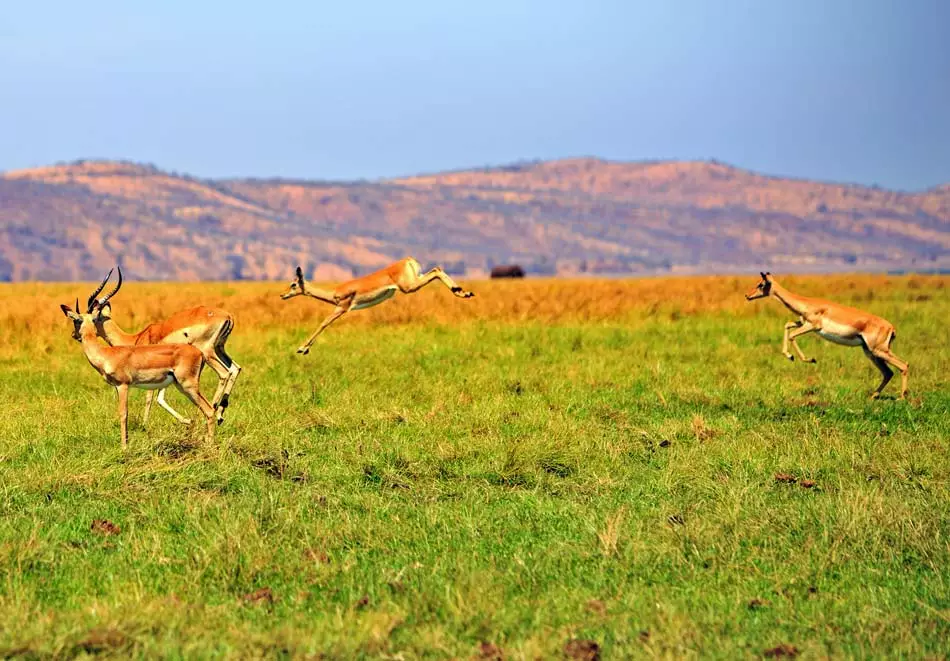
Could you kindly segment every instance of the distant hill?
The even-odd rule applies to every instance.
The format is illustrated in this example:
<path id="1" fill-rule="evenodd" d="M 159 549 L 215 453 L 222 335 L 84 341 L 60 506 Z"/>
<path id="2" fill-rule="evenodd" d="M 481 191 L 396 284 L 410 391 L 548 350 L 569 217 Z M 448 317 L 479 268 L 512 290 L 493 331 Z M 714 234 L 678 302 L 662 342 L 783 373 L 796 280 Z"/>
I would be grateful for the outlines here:
<path id="1" fill-rule="evenodd" d="M 919 193 L 766 176 L 715 162 L 612 162 L 586 158 L 517 164 L 369 182 L 336 182 L 273 180 L 202 180 L 135 163 L 91 161 L 10 172 L 0 176 L 0 280 L 93 280 L 118 261 L 129 277 L 148 279 L 287 279 L 296 264 L 302 264 L 314 279 L 337 280 L 368 272 L 406 254 L 470 277 L 484 276 L 493 264 L 518 262 L 530 273 L 569 275 L 719 272 L 766 268 L 776 271 L 950 269 L 950 184 Z"/>

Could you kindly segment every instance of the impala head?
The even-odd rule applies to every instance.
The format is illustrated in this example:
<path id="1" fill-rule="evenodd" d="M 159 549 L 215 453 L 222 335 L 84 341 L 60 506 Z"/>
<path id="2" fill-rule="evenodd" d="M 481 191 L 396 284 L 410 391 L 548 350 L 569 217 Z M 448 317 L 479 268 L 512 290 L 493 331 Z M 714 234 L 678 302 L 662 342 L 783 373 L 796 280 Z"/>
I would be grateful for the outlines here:
<path id="1" fill-rule="evenodd" d="M 59 306 L 63 312 L 74 324 L 73 339 L 81 341 L 83 329 L 87 324 L 94 324 L 97 334 L 104 336 L 101 326 L 102 322 L 111 318 L 111 306 L 109 301 L 119 290 L 122 284 L 121 268 L 118 268 L 118 281 L 112 291 L 102 298 L 97 298 L 106 285 L 112 274 L 114 269 L 110 271 L 87 300 L 85 314 L 80 310 L 78 297 L 76 301 L 75 310 L 66 305 Z"/>
<path id="2" fill-rule="evenodd" d="M 68 318 L 73 322 L 73 329 L 72 338 L 77 341 L 82 341 L 82 335 L 90 329 L 95 332 L 99 315 L 99 311 L 80 313 L 79 301 L 77 297 L 74 309 L 62 303 L 60 307 L 64 314 Z"/>
<path id="3" fill-rule="evenodd" d="M 756 299 L 770 296 L 772 285 L 772 277 L 770 272 L 760 272 L 761 279 L 754 289 L 749 292 L 746 296 L 746 299 L 751 301 Z"/>
<path id="4" fill-rule="evenodd" d="M 286 300 L 295 296 L 305 294 L 305 282 L 302 270 L 300 266 L 296 267 L 294 280 L 290 284 L 288 290 L 281 295 L 281 300 Z"/>

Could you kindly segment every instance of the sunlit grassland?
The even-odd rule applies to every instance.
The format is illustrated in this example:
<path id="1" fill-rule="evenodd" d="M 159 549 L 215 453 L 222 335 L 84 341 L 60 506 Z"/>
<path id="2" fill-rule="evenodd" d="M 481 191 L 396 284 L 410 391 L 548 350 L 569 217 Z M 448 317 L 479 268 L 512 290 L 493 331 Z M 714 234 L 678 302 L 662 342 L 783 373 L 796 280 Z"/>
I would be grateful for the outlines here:
<path id="1" fill-rule="evenodd" d="M 237 317 L 228 350 L 245 367 L 214 445 L 155 408 L 147 430 L 140 423 L 144 394 L 133 394 L 130 452 L 121 453 L 114 393 L 85 361 L 57 304 L 89 295 L 89 285 L 17 285 L 0 287 L 0 571 L 0 654 L 154 656 L 470 657 L 492 642 L 509 658 L 557 658 L 570 638 L 595 640 L 605 657 L 753 657 L 784 643 L 809 656 L 945 656 L 950 648 L 950 399 L 945 376 L 950 368 L 950 280 L 936 277 L 833 276 L 783 279 L 791 289 L 856 305 L 886 317 L 898 327 L 894 351 L 911 364 L 909 401 L 896 401 L 898 378 L 876 403 L 866 399 L 880 377 L 861 352 L 805 336 L 800 344 L 819 364 L 789 363 L 779 352 L 783 324 L 793 317 L 774 301 L 744 301 L 756 278 L 469 282 L 478 297 L 462 301 L 436 286 L 342 318 L 302 358 L 293 351 L 331 309 L 310 300 L 279 301 L 284 284 L 127 284 L 113 302 L 116 320 L 128 330 L 190 304 L 222 305 Z M 191 418 L 198 413 L 176 392 L 170 403 Z M 99 518 L 118 525 L 118 535 L 90 530 Z M 210 372 L 202 389 L 214 392 Z"/>

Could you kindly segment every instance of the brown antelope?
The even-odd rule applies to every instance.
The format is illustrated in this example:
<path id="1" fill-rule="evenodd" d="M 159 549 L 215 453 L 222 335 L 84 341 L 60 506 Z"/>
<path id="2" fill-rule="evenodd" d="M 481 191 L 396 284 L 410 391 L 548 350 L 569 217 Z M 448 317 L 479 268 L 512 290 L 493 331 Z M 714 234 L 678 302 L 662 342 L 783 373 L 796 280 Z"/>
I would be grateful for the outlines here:
<path id="1" fill-rule="evenodd" d="M 229 403 L 229 395 L 242 368 L 227 355 L 225 344 L 234 326 L 233 316 L 225 310 L 201 306 L 181 311 L 162 321 L 150 324 L 137 333 L 129 333 L 120 328 L 112 318 L 110 301 L 122 286 L 122 270 L 118 267 L 118 279 L 115 288 L 108 294 L 100 299 L 95 299 L 105 286 L 112 274 L 112 269 L 88 300 L 87 313 L 99 311 L 95 318 L 98 335 L 113 346 L 136 346 L 156 344 L 189 344 L 195 346 L 203 354 L 205 362 L 218 375 L 219 383 L 212 400 L 218 423 L 223 422 L 223 414 Z M 165 400 L 165 389 L 159 389 L 157 398 L 158 404 L 180 422 L 187 425 L 191 423 L 171 407 Z M 142 424 L 147 422 L 152 402 L 155 395 L 154 390 L 148 390 Z"/>
<path id="2" fill-rule="evenodd" d="M 799 317 L 799 321 L 791 321 L 785 324 L 782 352 L 790 361 L 795 359 L 789 351 L 790 343 L 803 362 L 816 363 L 815 358 L 807 359 L 796 342 L 798 338 L 808 333 L 816 332 L 825 339 L 837 344 L 862 347 L 865 353 L 882 374 L 883 380 L 870 397 L 876 399 L 894 375 L 888 364 L 895 366 L 901 372 L 902 382 L 900 399 L 906 398 L 909 365 L 893 354 L 889 348 L 896 335 L 894 326 L 882 318 L 860 310 L 820 299 L 808 298 L 794 294 L 779 284 L 770 273 L 760 273 L 761 279 L 755 288 L 745 296 L 749 300 L 773 296 Z"/>
<path id="3" fill-rule="evenodd" d="M 173 384 L 200 409 L 207 422 L 207 440 L 213 439 L 215 409 L 200 392 L 199 384 L 204 358 L 200 350 L 188 344 L 169 344 L 130 346 L 104 346 L 98 342 L 98 318 L 102 311 L 100 307 L 83 314 L 78 313 L 79 303 L 77 298 L 75 312 L 66 305 L 60 305 L 63 312 L 74 323 L 73 338 L 81 342 L 86 358 L 108 383 L 117 388 L 122 450 L 126 450 L 128 446 L 127 418 L 128 414 L 128 392 L 130 387 L 149 389 L 164 389 Z"/>
<path id="4" fill-rule="evenodd" d="M 295 276 L 287 291 L 281 295 L 283 301 L 302 294 L 335 306 L 334 310 L 304 344 L 297 349 L 297 353 L 306 355 L 317 337 L 333 322 L 348 312 L 374 306 L 391 298 L 398 290 L 405 294 L 410 294 L 437 280 L 449 288 L 455 296 L 462 298 L 474 297 L 474 293 L 463 289 L 438 266 L 423 274 L 419 263 L 413 257 L 407 257 L 371 274 L 340 284 L 329 290 L 314 288 L 305 282 L 301 267 L 297 266 Z"/>

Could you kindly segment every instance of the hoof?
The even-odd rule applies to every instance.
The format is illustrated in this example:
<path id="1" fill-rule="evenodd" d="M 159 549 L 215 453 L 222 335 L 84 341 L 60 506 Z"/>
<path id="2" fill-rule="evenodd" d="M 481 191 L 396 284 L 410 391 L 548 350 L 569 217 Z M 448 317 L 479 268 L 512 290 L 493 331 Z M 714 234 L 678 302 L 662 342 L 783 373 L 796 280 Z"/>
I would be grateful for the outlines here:
<path id="1" fill-rule="evenodd" d="M 184 419 L 183 421 L 182 419 L 182 424 L 186 425 L 190 425 L 192 424 L 192 420 L 190 419 Z"/>
<path id="2" fill-rule="evenodd" d="M 793 355 L 789 354 L 785 354 L 785 356 L 789 361 L 794 362 L 795 358 Z"/>
<path id="3" fill-rule="evenodd" d="M 309 347 L 301 347 L 297 349 L 296 353 L 303 355 L 307 355 L 309 352 Z"/>
<path id="4" fill-rule="evenodd" d="M 806 361 L 807 362 L 810 364 L 816 364 L 817 362 L 817 360 L 813 358 Z"/>
<path id="5" fill-rule="evenodd" d="M 228 407 L 229 403 L 229 394 L 224 394 L 221 399 L 218 406 L 219 406 L 222 411 Z"/>
<path id="6" fill-rule="evenodd" d="M 870 399 L 873 400 L 875 400 L 879 398 L 880 394 L 879 392 L 872 392 L 871 396 L 870 394 Z"/>

